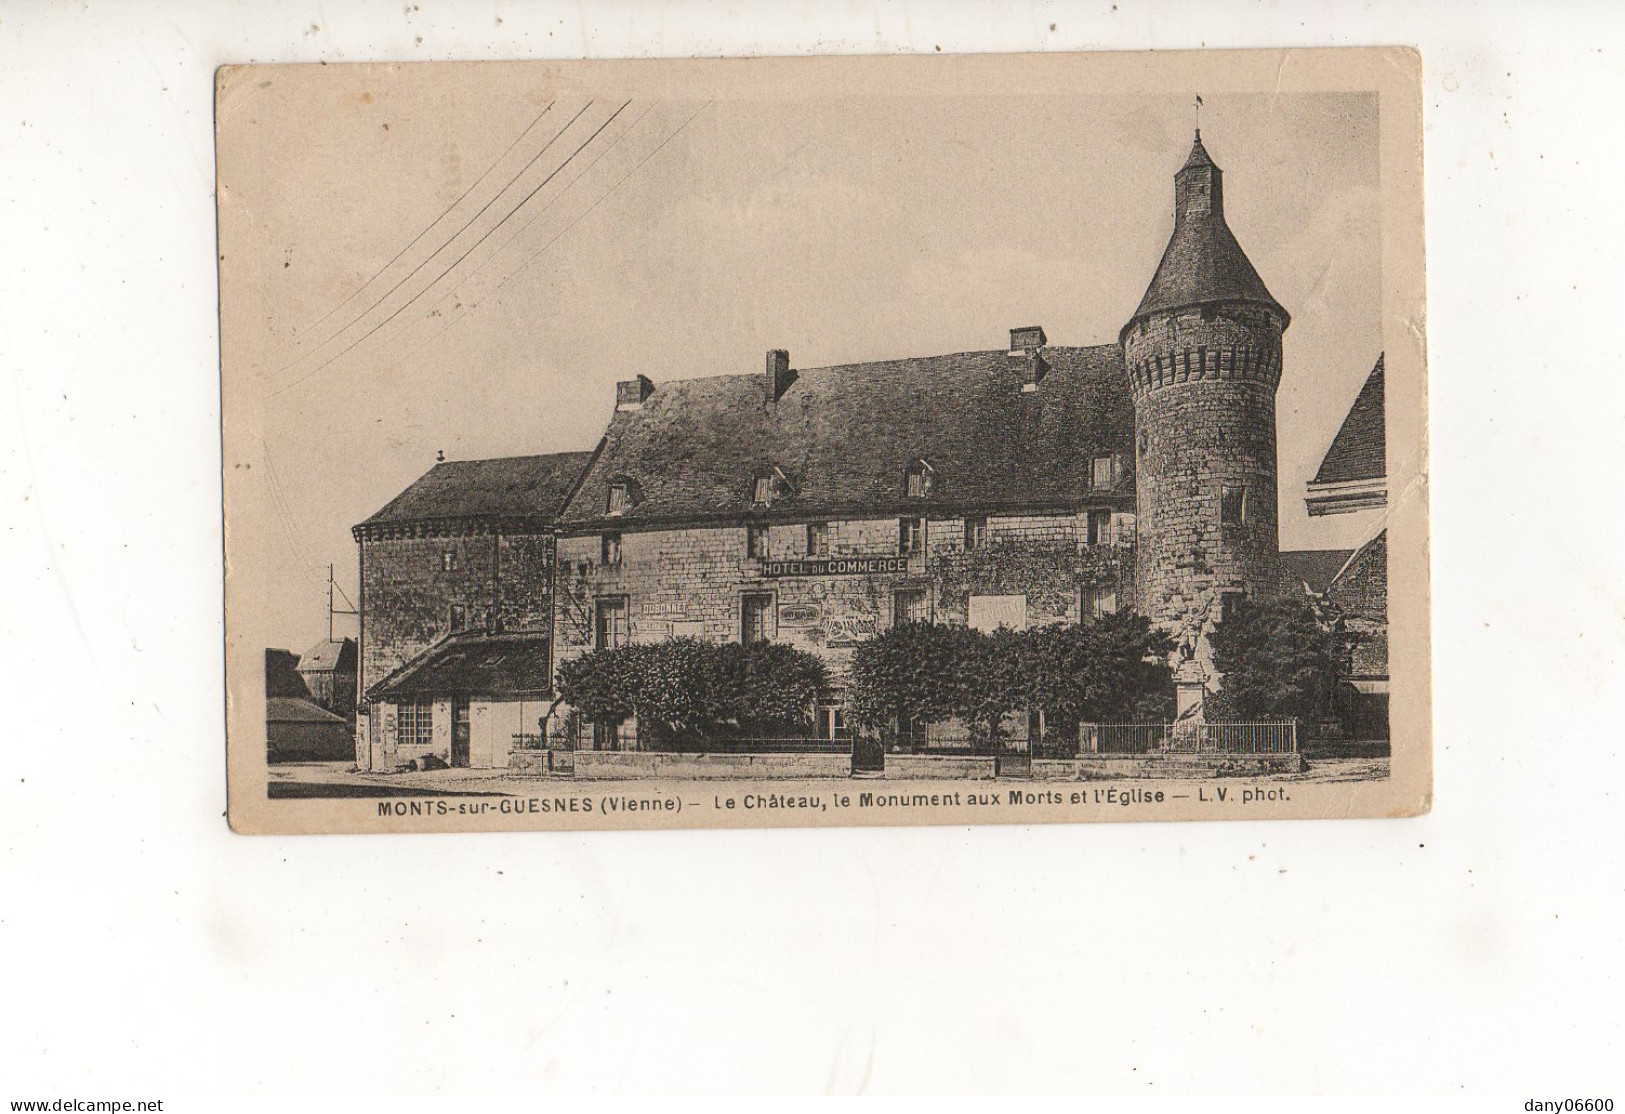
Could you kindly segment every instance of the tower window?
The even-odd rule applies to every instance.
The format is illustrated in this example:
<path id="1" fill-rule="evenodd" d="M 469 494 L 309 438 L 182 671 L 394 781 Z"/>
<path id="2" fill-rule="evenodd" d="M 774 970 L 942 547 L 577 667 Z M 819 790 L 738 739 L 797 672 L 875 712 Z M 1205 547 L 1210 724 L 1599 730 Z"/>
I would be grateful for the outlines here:
<path id="1" fill-rule="evenodd" d="M 446 550 L 442 552 L 442 570 L 447 571 L 454 570 L 457 566 L 457 556 L 455 551 L 451 550 Z"/>
<path id="2" fill-rule="evenodd" d="M 769 555 L 768 532 L 768 526 L 763 523 L 749 523 L 746 528 L 746 557 L 766 559 Z"/>
<path id="3" fill-rule="evenodd" d="M 806 553 L 809 558 L 823 558 L 829 556 L 829 531 L 827 523 L 820 522 L 806 524 Z"/>
<path id="4" fill-rule="evenodd" d="M 450 631 L 454 632 L 461 631 L 466 625 L 466 606 L 462 604 L 449 604 L 448 623 Z"/>
<path id="5" fill-rule="evenodd" d="M 985 546 L 987 538 L 987 520 L 985 516 L 967 517 L 964 522 L 964 548 L 968 551 L 978 550 Z"/>
<path id="6" fill-rule="evenodd" d="M 1087 543 L 1092 546 L 1108 544 L 1110 539 L 1110 530 L 1111 514 L 1109 510 L 1089 510 L 1087 514 Z"/>
<path id="7" fill-rule="evenodd" d="M 1239 526 L 1246 523 L 1249 511 L 1246 485 L 1221 485 L 1220 500 L 1220 514 L 1221 524 L 1227 526 Z"/>

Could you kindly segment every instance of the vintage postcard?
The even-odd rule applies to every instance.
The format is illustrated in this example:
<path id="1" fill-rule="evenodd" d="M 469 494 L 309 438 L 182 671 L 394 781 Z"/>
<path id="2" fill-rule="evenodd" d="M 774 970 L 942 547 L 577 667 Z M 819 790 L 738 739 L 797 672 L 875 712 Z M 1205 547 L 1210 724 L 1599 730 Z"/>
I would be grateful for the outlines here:
<path id="1" fill-rule="evenodd" d="M 1431 800 L 1421 58 L 1405 48 L 1132 54 L 224 67 L 217 76 L 217 123 L 230 823 L 251 833 L 1398 817 L 1427 811 Z"/>

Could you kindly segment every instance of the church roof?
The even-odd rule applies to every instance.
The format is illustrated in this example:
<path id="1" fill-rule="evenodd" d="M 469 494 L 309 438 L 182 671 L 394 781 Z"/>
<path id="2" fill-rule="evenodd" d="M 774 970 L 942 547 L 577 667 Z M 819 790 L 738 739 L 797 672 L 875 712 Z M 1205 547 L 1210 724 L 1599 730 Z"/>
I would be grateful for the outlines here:
<path id="1" fill-rule="evenodd" d="M 1038 350 L 1047 370 L 1032 391 L 1022 390 L 1032 352 L 984 351 L 797 370 L 781 397 L 769 403 L 762 376 L 743 375 L 677 380 L 658 384 L 640 407 L 615 413 L 600 450 L 562 517 L 561 527 L 578 529 L 733 520 L 758 514 L 767 519 L 827 516 L 1076 507 L 1089 498 L 1127 506 L 1133 501 L 1133 411 L 1119 345 L 1044 348 Z M 1088 473 L 1093 457 L 1121 453 L 1117 482 L 1108 492 L 1088 492 Z M 931 488 L 925 497 L 908 497 L 905 474 L 920 461 L 930 468 Z M 754 504 L 754 478 L 782 474 L 782 484 L 767 508 Z M 613 517 L 606 514 L 610 485 L 622 481 L 635 493 L 629 508 Z"/>
<path id="2" fill-rule="evenodd" d="M 533 519 L 549 523 L 558 516 L 592 453 L 577 452 L 477 460 L 440 462 L 357 528 L 471 518 Z"/>
<path id="3" fill-rule="evenodd" d="M 1322 550 L 1282 551 L 1279 558 L 1289 574 L 1299 580 L 1314 594 L 1323 595 L 1356 551 L 1345 549 Z"/>
<path id="4" fill-rule="evenodd" d="M 1175 178 L 1181 179 L 1190 174 L 1211 174 L 1212 205 L 1189 212 L 1176 205 L 1175 225 L 1159 265 L 1130 323 L 1144 315 L 1167 309 L 1222 302 L 1244 301 L 1268 305 L 1288 321 L 1289 315 L 1271 295 L 1225 221 L 1222 202 L 1221 171 L 1210 159 L 1198 133 L 1186 162 Z"/>
<path id="5" fill-rule="evenodd" d="M 1384 358 L 1380 356 L 1331 444 L 1312 483 L 1317 484 L 1344 483 L 1385 477 L 1386 465 L 1384 374 Z"/>

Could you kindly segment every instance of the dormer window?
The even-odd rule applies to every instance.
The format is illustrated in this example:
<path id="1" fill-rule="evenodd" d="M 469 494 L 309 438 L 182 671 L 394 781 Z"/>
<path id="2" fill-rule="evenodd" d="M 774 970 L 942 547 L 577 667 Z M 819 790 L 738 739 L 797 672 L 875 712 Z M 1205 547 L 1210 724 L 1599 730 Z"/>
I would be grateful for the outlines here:
<path id="1" fill-rule="evenodd" d="M 1088 477 L 1090 490 L 1109 490 L 1116 485 L 1120 472 L 1119 458 L 1116 454 L 1093 457 Z"/>
<path id="2" fill-rule="evenodd" d="M 751 492 L 753 505 L 766 506 L 772 503 L 775 499 L 790 493 L 791 489 L 788 479 L 780 468 L 774 468 L 757 474 L 753 479 Z"/>
<path id="3" fill-rule="evenodd" d="M 632 504 L 630 484 L 624 480 L 610 483 L 606 512 L 610 516 L 617 516 L 625 514 L 630 508 Z"/>
<path id="4" fill-rule="evenodd" d="M 929 464 L 923 460 L 916 460 L 908 468 L 906 472 L 905 490 L 908 498 L 926 498 L 931 494 L 934 484 L 933 470 Z"/>

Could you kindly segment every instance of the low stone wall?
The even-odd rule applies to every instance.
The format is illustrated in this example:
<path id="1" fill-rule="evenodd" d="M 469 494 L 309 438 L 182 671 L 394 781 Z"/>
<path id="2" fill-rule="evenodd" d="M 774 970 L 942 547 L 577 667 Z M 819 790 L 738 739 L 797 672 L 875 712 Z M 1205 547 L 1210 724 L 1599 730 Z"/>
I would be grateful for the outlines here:
<path id="1" fill-rule="evenodd" d="M 1301 754 L 1230 755 L 1216 754 L 1212 755 L 1153 753 L 1138 755 L 1092 755 L 1071 759 L 1035 759 L 1032 763 L 1032 780 L 1069 781 L 1123 779 L 1195 779 L 1225 777 L 1254 777 L 1302 771 L 1306 767 Z"/>
<path id="2" fill-rule="evenodd" d="M 605 751 L 578 751 L 574 757 L 575 780 L 664 779 L 748 779 L 847 778 L 851 772 L 851 758 L 845 754 L 807 753 L 803 754 L 713 754 Z"/>
<path id="3" fill-rule="evenodd" d="M 954 780 L 993 779 L 996 775 L 996 759 L 991 756 L 964 755 L 886 754 L 883 774 L 887 779 Z"/>

